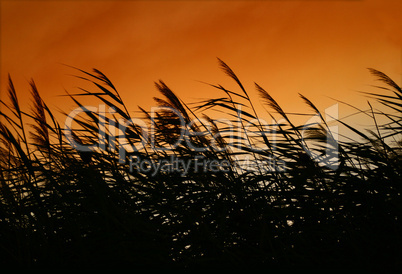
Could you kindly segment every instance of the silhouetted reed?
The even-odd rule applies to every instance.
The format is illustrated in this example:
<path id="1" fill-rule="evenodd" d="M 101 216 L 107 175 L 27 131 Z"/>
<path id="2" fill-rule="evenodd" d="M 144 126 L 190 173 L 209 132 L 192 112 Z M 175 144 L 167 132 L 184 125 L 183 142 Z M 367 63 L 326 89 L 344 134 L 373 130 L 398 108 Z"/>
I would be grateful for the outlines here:
<path id="1" fill-rule="evenodd" d="M 162 80 L 155 84 L 163 98 L 154 98 L 159 108 L 152 112 L 140 108 L 141 121 L 133 119 L 122 98 L 110 80 L 99 70 L 88 72 L 79 69 L 80 78 L 93 84 L 93 90 L 80 89 L 80 93 L 68 94 L 80 110 L 68 126 L 60 124 L 42 99 L 34 82 L 30 82 L 32 101 L 31 112 L 22 111 L 11 77 L 8 84 L 9 103 L 1 101 L 2 106 L 0 130 L 0 262 L 4 267 L 51 268 L 159 267 L 298 268 L 338 268 L 391 269 L 399 267 L 401 255 L 401 175 L 402 89 L 385 74 L 373 69 L 369 70 L 385 86 L 379 86 L 378 93 L 366 94 L 382 105 L 381 109 L 358 110 L 373 119 L 373 128 L 361 130 L 333 116 L 334 122 L 361 140 L 350 139 L 348 133 L 337 136 L 323 113 L 306 97 L 299 95 L 314 113 L 317 122 L 298 126 L 270 94 L 256 83 L 255 88 L 269 110 L 270 123 L 265 122 L 258 113 L 241 81 L 227 64 L 219 60 L 220 68 L 238 85 L 238 91 L 230 90 L 220 85 L 209 85 L 221 92 L 220 97 L 186 105 Z M 95 109 L 81 104 L 80 99 L 88 96 L 97 101 Z M 211 117 L 212 110 L 222 116 Z"/>

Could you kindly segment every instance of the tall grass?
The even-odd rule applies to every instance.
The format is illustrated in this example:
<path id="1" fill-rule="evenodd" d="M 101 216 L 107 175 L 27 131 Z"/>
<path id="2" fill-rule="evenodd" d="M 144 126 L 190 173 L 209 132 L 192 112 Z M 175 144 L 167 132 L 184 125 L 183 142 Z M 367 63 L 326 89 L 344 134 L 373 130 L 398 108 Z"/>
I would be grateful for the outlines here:
<path id="1" fill-rule="evenodd" d="M 67 128 L 57 120 L 40 95 L 34 81 L 30 82 L 32 106 L 29 112 L 21 109 L 11 77 L 8 86 L 9 101 L 0 101 L 6 111 L 1 112 L 0 137 L 0 260 L 2 266 L 35 268 L 56 267 L 86 267 L 93 268 L 116 267 L 151 267 L 336 268 L 357 267 L 367 269 L 398 268 L 401 256 L 401 183 L 402 89 L 385 74 L 373 69 L 369 71 L 381 82 L 377 93 L 366 94 L 383 107 L 375 110 L 370 103 L 368 111 L 361 111 L 372 118 L 373 128 L 362 130 L 336 119 L 338 124 L 361 139 L 336 138 L 325 118 L 312 101 L 300 94 L 301 100 L 309 106 L 320 122 L 313 126 L 295 125 L 290 116 L 264 88 L 255 83 L 256 90 L 269 111 L 270 123 L 266 123 L 256 109 L 241 81 L 227 64 L 219 59 L 219 64 L 225 74 L 234 80 L 238 88 L 230 90 L 220 85 L 209 85 L 221 92 L 221 96 L 187 105 L 162 81 L 154 83 L 162 97 L 154 100 L 161 108 L 153 114 L 141 108 L 142 121 L 154 129 L 152 144 L 138 124 L 130 123 L 131 113 L 113 84 L 102 72 L 77 70 L 80 78 L 93 84 L 93 90 L 81 89 L 79 93 L 66 95 L 79 107 L 88 108 L 79 101 L 86 96 L 105 106 L 104 111 L 86 111 L 76 117 L 71 135 L 66 137 Z M 130 159 L 164 160 L 173 157 L 188 161 L 199 159 L 223 161 L 230 163 L 225 171 L 188 169 L 188 173 L 163 171 L 154 174 L 130 167 Z M 72 139 L 76 145 L 98 144 L 98 148 L 82 152 L 71 144 Z M 185 142 L 176 145 L 184 131 L 192 146 Z M 215 110 L 224 120 L 206 116 Z M 330 156 L 319 163 L 315 157 Z M 185 125 L 171 109 L 180 113 Z M 146 146 L 135 150 L 142 141 Z"/>

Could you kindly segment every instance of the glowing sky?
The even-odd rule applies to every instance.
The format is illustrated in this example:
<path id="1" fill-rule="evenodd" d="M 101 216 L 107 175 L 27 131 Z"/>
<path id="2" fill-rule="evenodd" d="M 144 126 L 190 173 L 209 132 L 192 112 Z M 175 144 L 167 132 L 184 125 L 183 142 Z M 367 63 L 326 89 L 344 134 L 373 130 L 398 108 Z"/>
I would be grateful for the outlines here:
<path id="1" fill-rule="evenodd" d="M 64 109 L 72 106 L 65 98 L 56 96 L 64 93 L 64 88 L 73 93 L 82 82 L 68 75 L 76 73 L 71 69 L 60 64 L 66 64 L 88 70 L 94 67 L 104 72 L 114 83 L 134 111 L 137 104 L 148 108 L 152 103 L 152 97 L 157 95 L 153 82 L 162 79 L 181 97 L 187 101 L 192 101 L 196 98 L 217 97 L 217 91 L 199 82 L 221 83 L 229 87 L 236 86 L 218 69 L 216 56 L 229 64 L 241 79 L 253 98 L 259 99 L 253 89 L 255 81 L 269 91 L 287 111 L 306 109 L 296 94 L 300 91 L 324 109 L 334 103 L 326 95 L 360 105 L 366 102 L 355 90 L 368 90 L 368 85 L 375 83 L 365 68 L 372 67 L 384 72 L 400 83 L 402 72 L 402 0 L 290 1 L 119 1 L 5 1 L 1 0 L 1 99 L 5 99 L 7 72 L 13 77 L 22 101 L 28 101 L 28 80 L 33 77 L 43 97 L 50 105 Z"/>

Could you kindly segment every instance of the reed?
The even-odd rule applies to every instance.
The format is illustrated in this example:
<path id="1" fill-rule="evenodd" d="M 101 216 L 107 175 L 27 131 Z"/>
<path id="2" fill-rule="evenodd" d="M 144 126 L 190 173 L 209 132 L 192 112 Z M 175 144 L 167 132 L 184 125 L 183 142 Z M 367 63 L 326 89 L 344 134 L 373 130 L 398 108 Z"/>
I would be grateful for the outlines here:
<path id="1" fill-rule="evenodd" d="M 381 105 L 381 109 L 358 110 L 373 119 L 373 128 L 359 129 L 339 119 L 335 119 L 338 124 L 362 139 L 336 138 L 325 118 L 312 101 L 300 94 L 301 99 L 318 116 L 319 124 L 307 126 L 294 124 L 291 117 L 264 88 L 255 83 L 256 91 L 267 106 L 272 123 L 266 123 L 256 109 L 241 81 L 226 63 L 219 59 L 219 65 L 227 76 L 233 79 L 238 88 L 231 90 L 220 85 L 209 85 L 221 92 L 220 97 L 189 104 L 184 103 L 162 80 L 154 84 L 163 97 L 154 99 L 161 108 L 152 113 L 140 108 L 142 125 L 131 120 L 131 113 L 113 84 L 103 73 L 95 69 L 91 72 L 76 69 L 80 78 L 93 84 L 93 90 L 81 89 L 79 93 L 66 95 L 79 107 L 89 110 L 75 117 L 70 139 L 64 134 L 70 129 L 62 126 L 42 99 L 35 83 L 31 80 L 32 109 L 26 113 L 20 106 L 16 90 L 10 76 L 8 86 L 9 102 L 0 101 L 5 110 L 1 112 L 0 139 L 0 260 L 2 267 L 19 268 L 117 268 L 122 267 L 217 268 L 330 268 L 395 269 L 400 265 L 401 251 L 402 114 L 402 90 L 395 82 L 382 72 L 370 68 L 369 72 L 381 82 L 377 93 L 365 93 Z M 189 163 L 189 168 L 180 165 L 151 173 L 129 163 L 134 159 L 141 159 L 151 164 L 173 159 Z M 91 111 L 79 101 L 88 96 L 106 107 L 102 111 Z M 197 160 L 227 163 L 224 170 L 212 166 L 196 169 Z M 89 151 L 79 151 L 78 145 L 97 144 Z M 153 129 L 152 135 L 145 135 L 142 126 Z M 327 160 L 319 162 L 316 158 L 325 156 Z M 212 110 L 222 116 L 211 117 Z"/>

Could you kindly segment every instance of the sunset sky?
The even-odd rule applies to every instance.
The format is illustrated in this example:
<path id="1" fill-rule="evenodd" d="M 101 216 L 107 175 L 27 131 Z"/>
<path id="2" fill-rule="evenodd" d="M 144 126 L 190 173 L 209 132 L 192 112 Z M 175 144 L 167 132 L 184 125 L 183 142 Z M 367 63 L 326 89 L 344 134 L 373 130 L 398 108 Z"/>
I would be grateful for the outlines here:
<path id="1" fill-rule="evenodd" d="M 74 105 L 61 96 L 65 89 L 74 94 L 83 82 L 70 76 L 77 73 L 63 63 L 86 70 L 97 68 L 106 74 L 114 83 L 131 110 L 136 110 L 138 105 L 148 108 L 153 104 L 152 97 L 158 95 L 153 82 L 162 79 L 185 101 L 191 102 L 199 98 L 210 98 L 220 96 L 216 90 L 199 82 L 220 83 L 229 88 L 236 87 L 219 69 L 216 56 L 225 61 L 236 73 L 250 91 L 251 98 L 258 99 L 252 83 L 256 82 L 267 90 L 288 111 L 308 111 L 296 94 L 302 93 L 324 110 L 335 102 L 327 97 L 333 97 L 360 106 L 365 106 L 365 99 L 355 91 L 372 91 L 371 85 L 376 83 L 365 68 L 371 67 L 384 72 L 400 84 L 402 79 L 402 0 L 293 1 L 289 0 L 265 1 L 145 1 L 1 1 L 1 99 L 6 99 L 7 73 L 11 74 L 22 102 L 28 102 L 28 80 L 34 79 L 43 97 L 50 107 L 66 110 Z"/>

